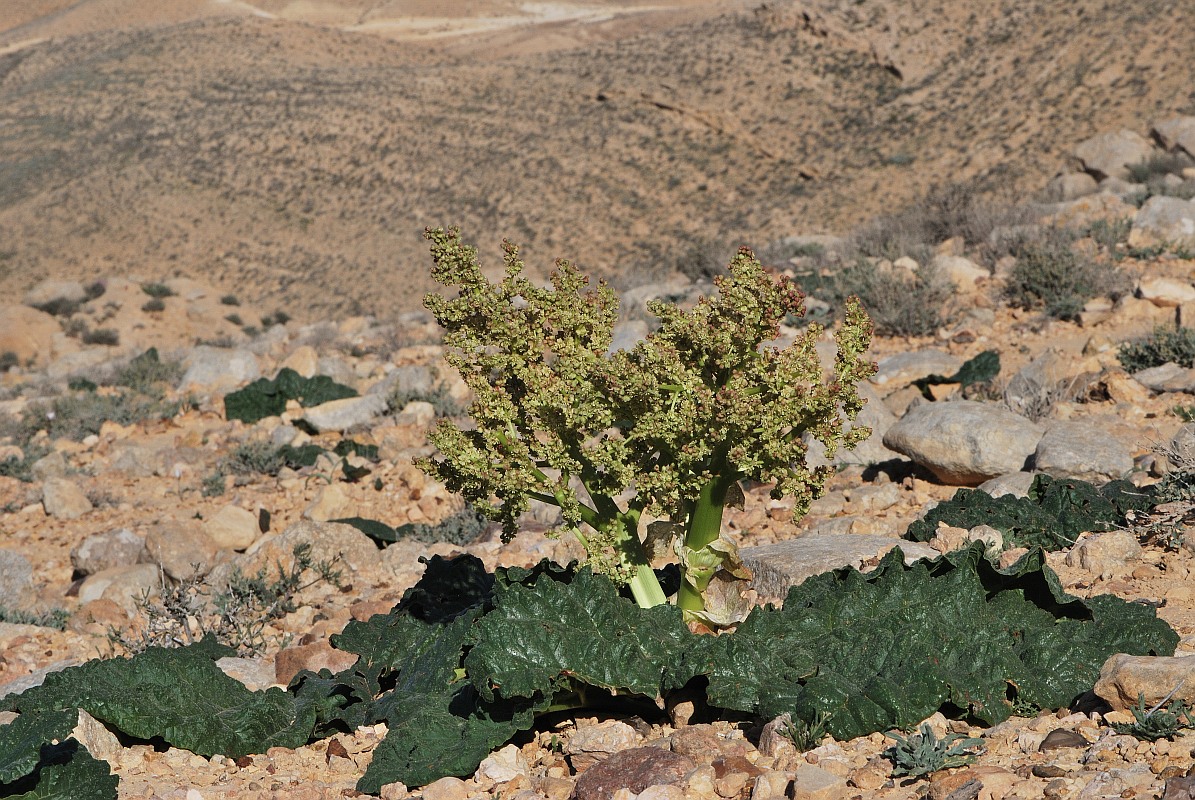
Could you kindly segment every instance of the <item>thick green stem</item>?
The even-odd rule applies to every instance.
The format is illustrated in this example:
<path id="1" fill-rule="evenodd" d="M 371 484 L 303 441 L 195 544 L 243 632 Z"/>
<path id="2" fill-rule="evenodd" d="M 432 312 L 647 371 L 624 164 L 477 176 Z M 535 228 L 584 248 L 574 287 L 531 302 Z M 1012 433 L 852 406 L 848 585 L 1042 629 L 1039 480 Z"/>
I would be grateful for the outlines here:
<path id="1" fill-rule="evenodd" d="M 703 486 L 690 514 L 684 542 L 685 549 L 700 552 L 719 538 L 727 493 L 738 477 L 733 475 L 716 475 Z M 702 594 L 713 575 L 687 575 L 683 573 L 677 604 L 683 611 L 703 611 L 705 606 Z"/>

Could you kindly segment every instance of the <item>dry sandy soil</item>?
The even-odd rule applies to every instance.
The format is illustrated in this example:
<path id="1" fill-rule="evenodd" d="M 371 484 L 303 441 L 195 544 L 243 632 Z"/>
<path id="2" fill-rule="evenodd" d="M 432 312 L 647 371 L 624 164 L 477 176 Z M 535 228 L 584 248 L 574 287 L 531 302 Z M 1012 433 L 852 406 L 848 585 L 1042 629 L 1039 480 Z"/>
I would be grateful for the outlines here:
<path id="1" fill-rule="evenodd" d="M 1189 56 L 1195 9 L 1190 3 L 920 2 L 624 2 L 550 3 L 473 2 L 145 2 L 141 0 L 5 3 L 0 19 L 0 291 L 17 292 L 48 276 L 87 278 L 98 274 L 193 275 L 305 320 L 362 310 L 385 315 L 415 308 L 429 284 L 421 231 L 426 225 L 457 224 L 495 260 L 504 235 L 524 244 L 530 262 L 542 269 L 560 255 L 630 286 L 746 242 L 756 246 L 793 233 L 834 232 L 913 199 L 933 183 L 977 179 L 992 189 L 1024 197 L 1069 163 L 1068 149 L 1093 133 L 1195 111 L 1195 63 Z"/>

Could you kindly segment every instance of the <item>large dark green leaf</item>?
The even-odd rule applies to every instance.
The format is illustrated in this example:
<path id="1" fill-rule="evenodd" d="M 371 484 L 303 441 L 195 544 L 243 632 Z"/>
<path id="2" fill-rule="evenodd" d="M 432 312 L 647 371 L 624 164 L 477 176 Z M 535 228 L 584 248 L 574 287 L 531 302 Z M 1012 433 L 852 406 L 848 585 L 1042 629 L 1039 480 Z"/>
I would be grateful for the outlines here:
<path id="1" fill-rule="evenodd" d="M 327 376 L 303 377 L 290 368 L 283 368 L 273 380 L 261 378 L 236 391 L 225 396 L 225 413 L 228 420 L 238 420 L 251 424 L 267 417 L 280 415 L 284 410 L 288 400 L 296 400 L 304 407 L 310 407 L 334 400 L 357 396 L 357 392 L 351 388 L 337 383 Z"/>
<path id="2" fill-rule="evenodd" d="M 829 729 L 838 738 L 850 738 L 896 727 L 905 728 L 950 705 L 989 725 L 1008 717 L 1013 696 L 1046 708 L 1063 706 L 1091 687 L 1105 658 L 1116 652 L 1170 654 L 1178 636 L 1148 608 L 1107 597 L 1087 604 L 1065 595 L 1037 551 L 1003 572 L 983 557 L 981 544 L 940 559 L 905 565 L 897 548 L 868 576 L 850 568 L 813 577 L 790 591 L 783 609 L 757 609 L 734 634 L 707 641 L 710 705 L 771 716 L 789 710 L 809 720 L 818 710 L 831 714 Z"/>
<path id="3" fill-rule="evenodd" d="M 493 750 L 507 742 L 520 730 L 527 730 L 533 725 L 536 706 L 527 701 L 514 703 L 501 702 L 485 703 L 470 684 L 463 684 L 435 694 L 397 692 L 386 705 L 389 733 L 375 750 L 370 765 L 356 787 L 360 791 L 375 794 L 386 784 L 400 781 L 409 786 L 423 786 L 447 775 L 463 777 L 473 774 L 482 760 Z"/>
<path id="4" fill-rule="evenodd" d="M 308 742 L 316 719 L 314 710 L 296 705 L 294 697 L 277 688 L 254 692 L 221 671 L 213 661 L 233 651 L 206 643 L 175 649 L 151 648 L 130 659 L 95 660 L 48 675 L 43 684 L 0 703 L 3 708 L 25 712 L 83 708 L 97 719 L 133 737 L 147 740 L 158 736 L 170 744 L 203 755 L 223 754 L 232 757 L 265 752 L 270 746 L 298 747 Z"/>
<path id="5" fill-rule="evenodd" d="M 598 687 L 655 697 L 667 686 L 682 686 L 692 675 L 684 673 L 685 651 L 696 639 L 682 623 L 679 609 L 665 604 L 646 610 L 621 597 L 611 581 L 582 567 L 568 584 L 552 579 L 551 574 L 542 574 L 530 585 L 514 583 L 496 588 L 495 609 L 478 621 L 476 643 L 464 661 L 467 672 L 485 699 L 527 697 L 549 693 L 561 675 L 567 675 L 576 681 Z"/>
<path id="6" fill-rule="evenodd" d="M 1026 498 L 1009 495 L 994 498 L 980 489 L 960 489 L 951 500 L 941 503 L 908 527 L 905 537 L 915 541 L 928 541 L 933 538 L 940 523 L 969 529 L 981 523 L 991 526 L 1004 533 L 1006 546 L 1041 547 L 1049 551 L 1070 547 L 1082 532 L 1108 530 L 1123 524 L 1127 511 L 1149 509 L 1155 501 L 1150 491 L 1123 481 L 1113 481 L 1099 488 L 1078 479 L 1058 479 L 1043 474 L 1036 476 Z"/>
<path id="7" fill-rule="evenodd" d="M 78 719 L 77 709 L 57 711 L 24 713 L 11 723 L 0 728 L 0 797 L 41 798 L 59 800 L 116 800 L 118 779 L 110 773 L 109 765 L 92 757 L 77 741 L 70 737 Z"/>

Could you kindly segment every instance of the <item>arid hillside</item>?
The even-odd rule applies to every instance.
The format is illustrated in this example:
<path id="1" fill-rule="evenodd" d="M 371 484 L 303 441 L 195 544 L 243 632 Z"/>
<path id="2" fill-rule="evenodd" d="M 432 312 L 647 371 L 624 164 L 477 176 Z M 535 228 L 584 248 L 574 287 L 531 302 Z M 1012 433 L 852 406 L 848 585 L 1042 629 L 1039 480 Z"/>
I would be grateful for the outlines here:
<path id="1" fill-rule="evenodd" d="M 423 227 L 456 223 L 496 261 L 501 236 L 522 242 L 529 260 L 540 267 L 563 255 L 628 286 L 657 276 L 699 253 L 801 233 L 838 231 L 914 198 L 935 182 L 982 179 L 994 190 L 1026 197 L 1067 163 L 1070 147 L 1097 132 L 1123 127 L 1146 129 L 1151 119 L 1195 112 L 1194 4 L 1178 2 L 866 2 L 472 5 L 455 18 L 429 4 L 202 3 L 148 4 L 117 0 L 65 3 L 48 0 L 0 11 L 0 292 L 19 292 L 47 277 L 82 279 L 101 274 L 197 277 L 304 320 L 360 310 L 384 315 L 415 308 L 429 285 Z"/>

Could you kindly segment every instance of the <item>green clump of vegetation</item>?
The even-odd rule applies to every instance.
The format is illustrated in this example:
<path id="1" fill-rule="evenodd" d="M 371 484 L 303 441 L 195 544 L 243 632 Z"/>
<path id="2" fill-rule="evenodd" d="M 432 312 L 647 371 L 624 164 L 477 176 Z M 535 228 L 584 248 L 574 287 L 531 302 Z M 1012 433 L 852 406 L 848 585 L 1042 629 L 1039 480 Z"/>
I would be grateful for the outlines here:
<path id="1" fill-rule="evenodd" d="M 332 378 L 322 375 L 311 378 L 304 378 L 291 368 L 283 368 L 272 381 L 262 377 L 241 389 L 225 396 L 224 400 L 226 417 L 230 420 L 237 420 L 251 424 L 268 417 L 282 415 L 289 400 L 294 400 L 304 407 L 310 407 L 334 400 L 359 396 L 354 389 L 335 382 Z"/>
<path id="2" fill-rule="evenodd" d="M 141 284 L 141 288 L 143 292 L 153 298 L 160 299 L 175 296 L 175 292 L 163 283 L 153 282 Z"/>
<path id="3" fill-rule="evenodd" d="M 145 302 L 141 307 L 142 312 L 153 313 L 163 312 L 166 307 L 164 300 L 156 297 Z"/>
<path id="4" fill-rule="evenodd" d="M 793 720 L 790 715 L 784 715 L 784 722 L 781 732 L 791 741 L 798 752 L 805 752 L 820 745 L 828 733 L 827 725 L 830 719 L 829 713 L 819 711 L 814 714 L 812 719 L 808 720 L 801 718 Z"/>
<path id="5" fill-rule="evenodd" d="M 85 344 L 92 345 L 115 346 L 119 345 L 119 333 L 112 329 L 102 328 L 83 331 L 81 337 L 81 341 Z"/>
<path id="6" fill-rule="evenodd" d="M 892 777 L 920 778 L 944 769 L 962 766 L 973 762 L 977 755 L 976 748 L 983 748 L 983 739 L 965 737 L 960 734 L 949 733 L 939 741 L 929 724 L 922 724 L 919 732 L 906 737 L 892 733 L 884 734 L 895 741 L 881 755 L 893 763 Z"/>
<path id="7" fill-rule="evenodd" d="M 49 448 L 26 442 L 23 446 L 21 456 L 11 456 L 0 461 L 0 477 L 13 478 L 26 483 L 33 482 L 34 478 L 32 468 L 35 463 L 50 452 Z"/>
<path id="8" fill-rule="evenodd" d="M 0 353 L 0 374 L 7 372 L 12 369 L 20 366 L 20 358 L 16 352 L 7 350 Z"/>
<path id="9" fill-rule="evenodd" d="M 277 476 L 283 468 L 297 469 L 314 466 L 320 456 L 327 451 L 315 444 L 307 444 L 296 447 L 289 445 L 277 445 L 264 441 L 251 441 L 239 445 L 222 462 L 223 468 L 233 474 L 245 475 L 254 474 Z"/>
<path id="10" fill-rule="evenodd" d="M 908 527 L 904 538 L 925 543 L 934 537 L 940 524 L 969 529 L 982 524 L 995 528 L 1003 534 L 1005 547 L 1040 547 L 1046 550 L 1058 550 L 1072 546 L 1081 533 L 1108 530 L 1124 526 L 1130 513 L 1149 510 L 1157 502 L 1152 489 L 1137 487 L 1126 481 L 1113 481 L 1099 488 L 1083 480 L 1054 478 L 1044 473 L 1035 477 L 1026 497 L 1020 498 L 1010 494 L 994 497 L 979 489 L 959 489 L 953 498 L 937 505 L 922 518 Z"/>
<path id="11" fill-rule="evenodd" d="M 140 422 L 172 418 L 182 409 L 183 403 L 145 395 L 132 391 L 107 393 L 95 391 L 86 391 L 62 395 L 49 402 L 32 403 L 21 418 L 16 435 L 18 445 L 26 444 L 39 430 L 45 431 L 51 439 L 64 438 L 79 442 L 89 435 L 98 434 L 104 422 L 111 421 L 125 426 Z"/>
<path id="12" fill-rule="evenodd" d="M 1050 228 L 1039 234 L 1022 238 L 1011 246 L 1016 262 L 1007 280 L 1005 292 L 1008 301 L 1014 305 L 1029 310 L 1040 310 L 1049 316 L 1060 319 L 1076 319 L 1087 301 L 1100 296 L 1119 296 L 1129 289 L 1127 277 L 1110 261 L 1103 261 L 1078 253 L 1073 246 L 1075 233 L 1061 228 Z"/>
<path id="13" fill-rule="evenodd" d="M 1122 344 L 1118 352 L 1118 359 L 1127 372 L 1132 373 L 1172 362 L 1187 369 L 1195 366 L 1195 328 L 1180 326 L 1159 326 L 1147 338 Z"/>
<path id="14" fill-rule="evenodd" d="M 220 299 L 221 304 L 229 306 L 239 306 L 240 304 L 239 298 L 234 294 L 225 294 Z"/>
<path id="15" fill-rule="evenodd" d="M 1119 734 L 1131 735 L 1141 740 L 1152 742 L 1162 739 L 1172 740 L 1184 730 L 1195 728 L 1195 718 L 1192 717 L 1191 712 L 1181 700 L 1172 701 L 1167 709 L 1163 709 L 1164 700 L 1152 708 L 1146 707 L 1143 693 L 1139 693 L 1137 704 L 1130 709 L 1135 717 L 1132 723 L 1113 723 L 1112 727 Z"/>

